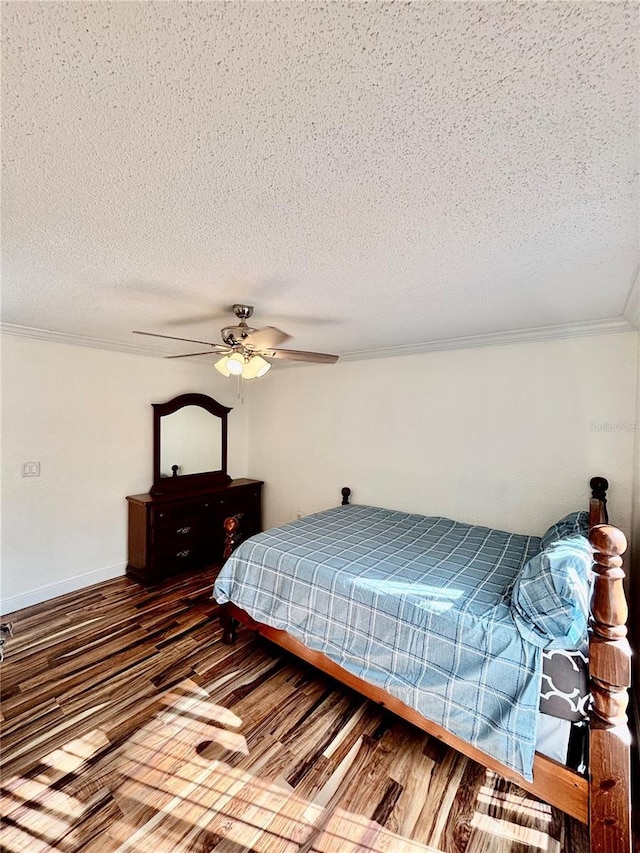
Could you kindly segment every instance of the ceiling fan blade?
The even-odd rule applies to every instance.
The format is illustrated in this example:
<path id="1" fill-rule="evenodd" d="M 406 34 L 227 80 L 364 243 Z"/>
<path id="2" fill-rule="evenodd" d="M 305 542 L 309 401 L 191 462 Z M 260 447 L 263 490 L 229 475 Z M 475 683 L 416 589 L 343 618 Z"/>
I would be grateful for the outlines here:
<path id="1" fill-rule="evenodd" d="M 155 333 L 151 333 L 135 330 L 131 333 L 135 334 L 155 337 L 174 340 L 190 342 L 209 346 L 217 350 L 228 351 L 228 347 L 223 344 L 218 344 L 197 340 L 183 338 Z"/>
<path id="2" fill-rule="evenodd" d="M 221 350 L 214 351 L 208 350 L 209 351 L 201 352 L 175 355 L 165 356 L 165 358 L 172 359 L 185 358 L 206 355 L 212 355 L 216 356 L 221 354 Z M 231 352 L 231 348 L 227 348 L 226 351 Z"/>
<path id="3" fill-rule="evenodd" d="M 243 340 L 243 344 L 257 350 L 274 347 L 292 337 L 284 332 L 272 326 L 266 326 L 250 334 Z"/>
<path id="4" fill-rule="evenodd" d="M 215 324 L 220 320 L 227 320 L 228 318 L 222 316 L 218 317 L 211 314 L 201 314 L 197 315 L 183 316 L 162 321 L 166 327 L 191 326 L 191 325 L 207 323 L 215 327 Z"/>
<path id="5" fill-rule="evenodd" d="M 273 349 L 261 353 L 268 358 L 274 358 L 278 359 L 300 361 L 320 363 L 334 363 L 338 361 L 339 356 L 330 354 L 282 349 Z"/>

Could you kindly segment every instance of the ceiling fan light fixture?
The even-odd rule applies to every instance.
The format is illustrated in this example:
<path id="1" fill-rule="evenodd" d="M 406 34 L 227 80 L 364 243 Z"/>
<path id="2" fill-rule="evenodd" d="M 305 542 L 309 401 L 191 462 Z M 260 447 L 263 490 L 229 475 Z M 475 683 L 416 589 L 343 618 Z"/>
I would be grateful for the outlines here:
<path id="1" fill-rule="evenodd" d="M 236 352 L 231 355 L 226 357 L 227 359 L 225 367 L 229 374 L 234 375 L 242 375 L 245 368 L 245 361 L 244 356 L 240 353 Z"/>
<path id="2" fill-rule="evenodd" d="M 271 369 L 271 364 L 259 355 L 255 355 L 250 358 L 245 367 L 242 375 L 244 379 L 249 380 L 262 377 Z"/>
<path id="3" fill-rule="evenodd" d="M 229 359 L 229 355 L 225 355 L 214 364 L 214 366 L 224 377 L 229 377 L 231 374 L 227 367 L 227 363 Z"/>

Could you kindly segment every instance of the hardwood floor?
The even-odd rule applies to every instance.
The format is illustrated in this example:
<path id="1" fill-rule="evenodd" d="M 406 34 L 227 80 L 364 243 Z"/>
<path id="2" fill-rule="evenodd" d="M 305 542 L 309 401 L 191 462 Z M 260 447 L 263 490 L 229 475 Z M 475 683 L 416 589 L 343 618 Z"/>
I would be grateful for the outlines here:
<path id="1" fill-rule="evenodd" d="M 12 614 L 14 636 L 7 641 L 2 669 L 2 810 L 1 848 L 8 853 L 49 851 L 97 853 L 181 853 L 187 851 L 226 853 L 340 853 L 444 851 L 451 853 L 587 852 L 587 829 L 310 668 L 243 630 L 235 647 L 222 645 L 217 605 L 209 599 L 215 572 L 205 572 L 146 591 L 124 577 Z"/>

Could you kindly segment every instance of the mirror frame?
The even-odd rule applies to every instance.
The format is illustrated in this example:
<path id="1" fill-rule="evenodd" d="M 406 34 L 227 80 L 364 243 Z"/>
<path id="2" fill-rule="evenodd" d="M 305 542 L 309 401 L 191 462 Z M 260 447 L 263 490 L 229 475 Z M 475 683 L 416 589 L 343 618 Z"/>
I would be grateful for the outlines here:
<path id="1" fill-rule="evenodd" d="M 227 416 L 232 409 L 221 404 L 207 395 L 196 393 L 181 394 L 165 403 L 153 403 L 153 485 L 150 491 L 152 495 L 174 494 L 196 492 L 227 485 L 232 480 L 227 471 Z M 172 477 L 161 477 L 161 417 L 172 414 L 187 406 L 196 406 L 204 409 L 213 416 L 221 419 L 221 466 L 220 470 L 188 474 Z"/>

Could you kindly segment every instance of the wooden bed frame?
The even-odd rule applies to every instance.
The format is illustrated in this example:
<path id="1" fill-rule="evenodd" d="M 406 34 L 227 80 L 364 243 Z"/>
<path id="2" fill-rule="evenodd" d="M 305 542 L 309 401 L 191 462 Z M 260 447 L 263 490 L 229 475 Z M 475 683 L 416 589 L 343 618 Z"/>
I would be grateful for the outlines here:
<path id="1" fill-rule="evenodd" d="M 589 540 L 594 550 L 595 581 L 592 595 L 589 640 L 589 662 L 592 699 L 589 724 L 589 779 L 539 753 L 535 757 L 532 782 L 528 782 L 501 763 L 426 718 L 383 690 L 353 675 L 321 653 L 309 649 L 287 632 L 257 622 L 242 609 L 229 602 L 222 610 L 223 642 L 230 644 L 236 641 L 236 623 L 242 623 L 273 642 L 467 756 L 584 823 L 590 824 L 590 853 L 631 853 L 631 835 L 630 734 L 626 714 L 631 671 L 626 624 L 628 610 L 623 584 L 622 556 L 627 546 L 626 538 L 619 529 L 609 524 L 606 503 L 607 479 L 595 476 L 591 481 Z M 240 518 L 225 519 L 225 560 L 240 542 Z M 350 488 L 342 488 L 342 505 L 349 504 Z"/>

